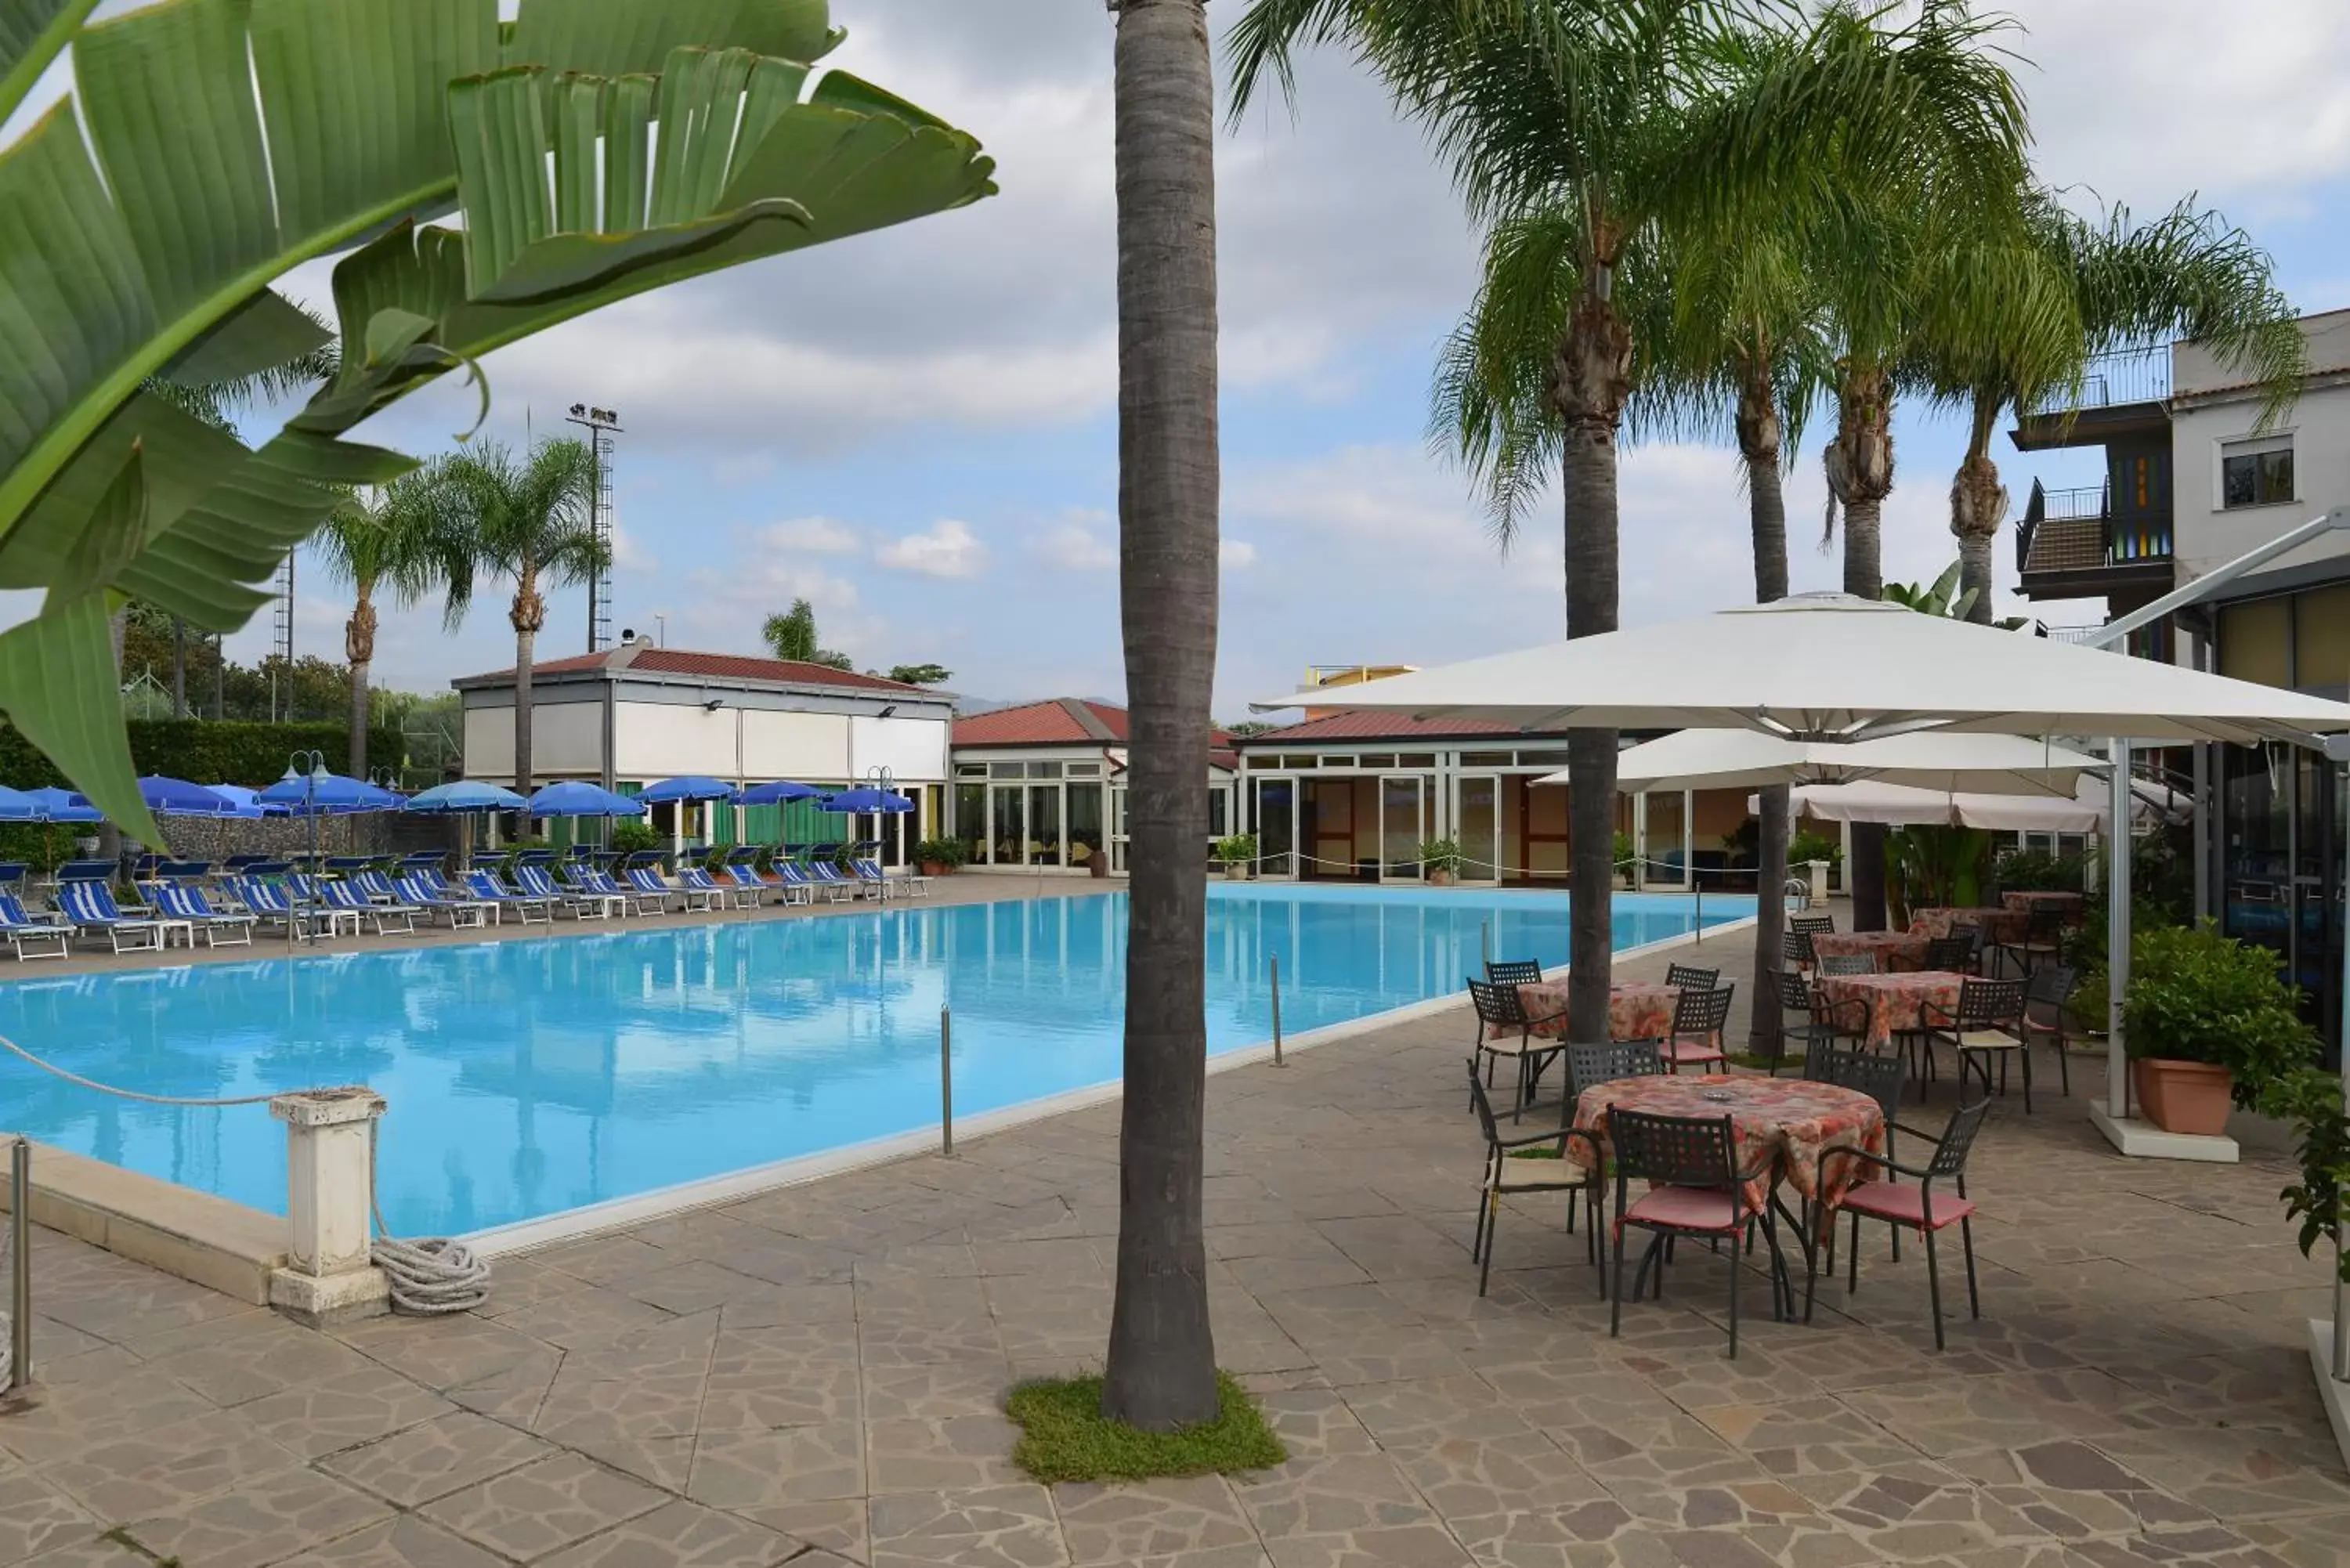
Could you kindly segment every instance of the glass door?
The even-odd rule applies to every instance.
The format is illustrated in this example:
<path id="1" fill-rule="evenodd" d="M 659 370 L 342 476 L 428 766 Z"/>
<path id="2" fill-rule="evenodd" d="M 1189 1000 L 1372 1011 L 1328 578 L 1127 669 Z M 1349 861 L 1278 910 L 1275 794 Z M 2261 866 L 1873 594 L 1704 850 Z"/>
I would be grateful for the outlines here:
<path id="1" fill-rule="evenodd" d="M 1028 791 L 1028 862 L 1039 866 L 1057 866 L 1062 864 L 1061 829 L 1061 786 L 1057 784 L 1032 785 Z"/>
<path id="2" fill-rule="evenodd" d="M 991 785 L 990 795 L 993 844 L 992 865 L 1019 865 L 1024 862 L 1026 837 L 1024 816 L 1024 791 L 1020 785 Z"/>
<path id="3" fill-rule="evenodd" d="M 1643 826 L 1639 853 L 1644 858 L 1643 876 L 1635 885 L 1675 890 L 1687 890 L 1690 881 L 1690 858 L 1689 796 L 1682 792 L 1653 792 L 1640 795 Z"/>
<path id="4" fill-rule="evenodd" d="M 1295 780 L 1284 778 L 1257 779 L 1256 836 L 1259 841 L 1259 876 L 1288 877 L 1297 875 L 1293 857 L 1296 840 L 1295 813 L 1297 791 Z"/>
<path id="5" fill-rule="evenodd" d="M 1115 784 L 1109 790 L 1111 871 L 1120 874 L 1126 873 L 1129 838 L 1128 811 L 1128 786 Z"/>
<path id="6" fill-rule="evenodd" d="M 1462 857 L 1458 879 L 1464 883 L 1497 884 L 1500 878 L 1500 800 L 1499 777 L 1494 775 L 1472 775 L 1458 779 L 1455 838 Z"/>
<path id="7" fill-rule="evenodd" d="M 1419 850 L 1426 838 L 1426 779 L 1421 775 L 1384 775 L 1380 780 L 1380 846 L 1382 880 L 1418 881 L 1423 879 Z"/>

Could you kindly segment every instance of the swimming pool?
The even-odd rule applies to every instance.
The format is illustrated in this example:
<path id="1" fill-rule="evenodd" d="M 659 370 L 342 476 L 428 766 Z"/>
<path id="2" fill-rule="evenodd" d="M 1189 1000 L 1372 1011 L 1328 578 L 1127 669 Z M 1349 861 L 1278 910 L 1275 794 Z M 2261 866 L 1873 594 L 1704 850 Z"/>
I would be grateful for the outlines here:
<path id="1" fill-rule="evenodd" d="M 400 1234 L 463 1233 L 937 1125 L 940 1009 L 951 1003 L 958 1118 L 1113 1080 L 1119 1070 L 1126 894 L 1108 892 L 929 906 L 822 919 L 758 919 L 406 950 L 334 952 L 0 983 L 0 1033 L 74 1072 L 151 1094 L 217 1097 L 362 1082 L 386 1096 L 378 1188 L 389 1224 Z M 1281 958 L 1284 1028 L 1291 1035 L 1457 992 L 1490 926 L 1495 955 L 1566 961 L 1566 896 L 1222 884 L 1211 887 L 1207 944 L 1208 1049 L 1217 1054 L 1270 1039 L 1267 958 Z M 286 1202 L 284 1133 L 264 1107 L 172 1108 L 127 1102 L 65 1084 L 11 1058 L 0 1062 L 0 1127 L 277 1213 Z M 1696 913 L 1686 896 L 1617 895 L 1613 934 L 1618 950 L 1690 931 Z M 1751 914 L 1753 899 L 1706 898 L 1707 926 Z"/>

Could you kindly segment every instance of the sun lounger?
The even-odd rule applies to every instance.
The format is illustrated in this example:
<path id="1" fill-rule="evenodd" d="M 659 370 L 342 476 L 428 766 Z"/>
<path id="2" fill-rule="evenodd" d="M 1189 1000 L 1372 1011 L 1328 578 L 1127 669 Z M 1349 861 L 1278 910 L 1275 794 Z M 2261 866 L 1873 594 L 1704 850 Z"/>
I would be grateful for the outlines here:
<path id="1" fill-rule="evenodd" d="M 745 909 L 755 907 L 757 895 L 728 878 L 723 881 L 704 867 L 687 867 L 681 869 L 681 879 L 689 892 L 706 894 L 719 908 Z"/>
<path id="2" fill-rule="evenodd" d="M 152 885 L 151 894 L 162 919 L 184 923 L 190 928 L 192 946 L 193 931 L 203 930 L 207 946 L 251 945 L 257 918 L 241 911 L 224 911 L 213 908 L 201 886 L 192 882 L 161 880 Z"/>
<path id="3" fill-rule="evenodd" d="M 62 883 L 58 890 L 59 910 L 81 935 L 103 931 L 116 952 L 161 950 L 164 928 L 159 920 L 124 917 L 105 881 L 81 878 Z"/>
<path id="4" fill-rule="evenodd" d="M 608 871 L 584 867 L 578 871 L 577 879 L 580 886 L 598 895 L 623 900 L 623 910 L 630 915 L 641 914 L 644 909 L 644 899 L 636 889 L 620 885 Z"/>
<path id="5" fill-rule="evenodd" d="M 547 900 L 551 909 L 558 908 L 570 913 L 576 919 L 609 919 L 627 910 L 626 899 L 615 899 L 569 880 L 559 886 L 545 864 L 524 861 L 515 867 L 515 879 L 523 892 Z"/>
<path id="6" fill-rule="evenodd" d="M 421 873 L 404 874 L 396 886 L 404 902 L 426 912 L 428 921 L 433 913 L 445 917 L 451 928 L 482 927 L 500 918 L 497 906 L 484 899 L 433 888 Z"/>
<path id="7" fill-rule="evenodd" d="M 329 937 L 339 935 L 346 926 L 355 937 L 361 928 L 356 912 L 330 905 L 322 895 L 320 879 L 311 874 L 289 872 L 283 885 L 251 877 L 237 890 L 240 898 L 255 913 L 285 920 L 296 940 L 311 940 L 322 929 Z"/>
<path id="8" fill-rule="evenodd" d="M 648 900 L 655 901 L 657 912 L 667 913 L 671 900 L 683 898 L 683 890 L 668 884 L 653 866 L 638 866 L 627 869 L 625 885 L 638 898 L 640 905 Z"/>
<path id="9" fill-rule="evenodd" d="M 346 880 L 318 882 L 316 889 L 321 902 L 330 910 L 348 913 L 357 920 L 371 921 L 378 934 L 413 933 L 417 910 L 403 902 L 389 906 L 375 904 L 352 882 Z"/>
<path id="10" fill-rule="evenodd" d="M 494 872 L 478 869 L 465 874 L 463 885 L 473 896 L 497 906 L 501 910 L 512 908 L 523 923 L 551 922 L 553 919 L 553 901 L 543 896 L 515 891 L 500 882 Z"/>
<path id="11" fill-rule="evenodd" d="M 0 933 L 7 937 L 20 962 L 30 958 L 68 956 L 69 942 L 75 933 L 72 926 L 62 922 L 29 916 L 16 894 L 0 892 Z M 47 949 L 48 943 L 55 943 L 54 949 Z"/>

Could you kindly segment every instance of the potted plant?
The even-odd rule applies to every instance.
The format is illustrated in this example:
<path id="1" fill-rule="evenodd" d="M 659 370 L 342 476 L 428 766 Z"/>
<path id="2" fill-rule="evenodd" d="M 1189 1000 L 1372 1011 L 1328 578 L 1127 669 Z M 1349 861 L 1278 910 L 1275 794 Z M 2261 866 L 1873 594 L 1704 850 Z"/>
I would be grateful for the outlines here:
<path id="1" fill-rule="evenodd" d="M 2280 958 L 2276 953 L 2227 938 L 2209 920 L 2195 926 L 2143 929 L 2133 937 L 2131 976 L 2124 996 L 2124 1024 L 2137 1096 L 2147 1117 L 2167 1132 L 2209 1136 L 2223 1133 L 2231 1105 L 2253 1106 L 2267 1086 L 2284 1078 L 2314 1059 L 2314 1037 L 2296 1010 L 2293 993 L 2279 978 Z"/>
<path id="2" fill-rule="evenodd" d="M 1635 841 L 1628 832 L 1619 830 L 1614 833 L 1612 841 L 1613 887 L 1617 890 L 1629 889 L 1633 884 L 1633 871 L 1637 859 Z"/>
<path id="3" fill-rule="evenodd" d="M 1417 852 L 1427 881 L 1430 886 L 1448 887 L 1455 884 L 1464 858 L 1455 839 L 1444 838 L 1421 842 Z"/>
<path id="4" fill-rule="evenodd" d="M 666 842 L 665 836 L 648 824 L 636 821 L 621 821 L 614 824 L 610 835 L 610 847 L 626 854 L 663 848 Z"/>
<path id="5" fill-rule="evenodd" d="M 950 875 L 967 863 L 968 848 L 962 840 L 953 838 L 929 838 L 920 841 L 915 847 L 914 857 L 922 876 L 935 877 Z"/>
<path id="6" fill-rule="evenodd" d="M 1244 879 L 1253 875 L 1257 857 L 1257 840 L 1254 835 L 1240 834 L 1219 838 L 1213 844 L 1213 853 L 1225 879 Z"/>

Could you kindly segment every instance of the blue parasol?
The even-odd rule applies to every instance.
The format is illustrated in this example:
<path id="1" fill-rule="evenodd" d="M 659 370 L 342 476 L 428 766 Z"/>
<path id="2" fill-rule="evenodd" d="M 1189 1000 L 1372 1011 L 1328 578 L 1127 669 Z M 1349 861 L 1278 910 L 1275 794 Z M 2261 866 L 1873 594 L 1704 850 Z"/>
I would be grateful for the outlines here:
<path id="1" fill-rule="evenodd" d="M 497 811 L 516 811 L 525 809 L 527 803 L 523 796 L 509 789 L 474 781 L 457 781 L 424 790 L 408 800 L 402 809 L 411 813 L 428 815 L 463 815 Z"/>
<path id="2" fill-rule="evenodd" d="M 837 814 L 901 813 L 914 810 L 914 803 L 907 796 L 868 787 L 840 792 L 823 800 L 821 810 Z"/>
<path id="3" fill-rule="evenodd" d="M 777 781 L 750 786 L 734 794 L 733 797 L 734 804 L 744 806 L 776 805 L 802 799 L 819 798 L 823 792 L 807 785 L 789 781 Z"/>
<path id="4" fill-rule="evenodd" d="M 567 781 L 546 785 L 530 797 L 525 809 L 531 816 L 615 817 L 641 815 L 645 807 L 637 800 L 608 792 L 597 785 L 580 781 Z"/>
<path id="5" fill-rule="evenodd" d="M 634 798 L 648 805 L 678 802 L 699 802 L 733 799 L 736 792 L 733 786 L 715 778 L 704 775 L 689 775 L 660 781 L 643 789 Z"/>

